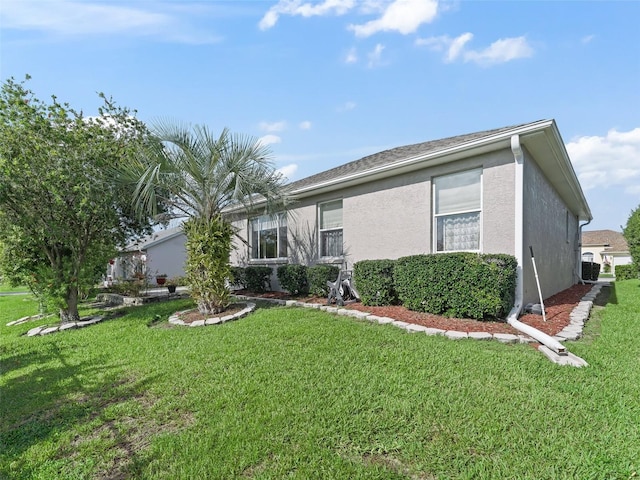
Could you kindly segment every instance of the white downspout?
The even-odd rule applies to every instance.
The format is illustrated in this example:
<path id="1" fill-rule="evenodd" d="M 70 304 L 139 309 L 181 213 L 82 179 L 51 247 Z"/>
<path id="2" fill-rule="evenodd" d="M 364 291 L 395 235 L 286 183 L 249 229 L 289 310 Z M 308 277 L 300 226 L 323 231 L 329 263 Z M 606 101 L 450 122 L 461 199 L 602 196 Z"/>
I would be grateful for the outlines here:
<path id="1" fill-rule="evenodd" d="M 555 352 L 561 355 L 567 355 L 567 350 L 562 344 L 550 336 L 530 326 L 519 321 L 518 318 L 523 306 L 523 255 L 523 191 L 524 187 L 523 183 L 524 179 L 523 170 L 524 157 L 520 142 L 519 134 L 511 136 L 511 148 L 515 162 L 515 246 L 515 256 L 517 260 L 516 285 L 514 306 L 509 314 L 507 318 L 507 323 L 521 332 L 531 337 Z"/>
<path id="2" fill-rule="evenodd" d="M 583 286 L 586 282 L 582 279 L 582 256 L 581 252 L 582 248 L 582 229 L 586 226 L 591 223 L 592 220 L 588 220 L 586 223 L 579 225 L 578 233 L 579 237 L 578 248 L 577 256 L 576 269 L 578 280 Z M 589 283 L 595 283 L 594 281 Z"/>

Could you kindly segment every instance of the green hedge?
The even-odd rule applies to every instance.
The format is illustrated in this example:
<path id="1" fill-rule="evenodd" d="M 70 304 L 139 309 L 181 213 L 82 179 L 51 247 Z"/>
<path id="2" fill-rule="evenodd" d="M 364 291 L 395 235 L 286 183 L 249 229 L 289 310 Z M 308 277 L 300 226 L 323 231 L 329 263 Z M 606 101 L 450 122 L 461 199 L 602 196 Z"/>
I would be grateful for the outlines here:
<path id="1" fill-rule="evenodd" d="M 517 261 L 513 256 L 501 254 L 482 254 L 460 253 L 409 256 L 396 260 L 394 271 L 394 280 L 398 297 L 403 305 L 412 310 L 446 316 L 479 319 L 487 319 L 504 318 L 513 304 L 515 290 Z"/>
<path id="2" fill-rule="evenodd" d="M 247 288 L 246 276 L 245 271 L 245 267 L 232 266 L 230 270 L 230 283 L 245 289 Z"/>
<path id="3" fill-rule="evenodd" d="M 369 306 L 380 306 L 397 304 L 398 298 L 394 283 L 394 268 L 395 262 L 392 260 L 385 259 L 383 260 L 366 260 L 354 263 L 353 279 L 362 303 Z"/>
<path id="4" fill-rule="evenodd" d="M 262 293 L 271 289 L 270 279 L 273 272 L 271 267 L 265 266 L 249 266 L 244 269 L 246 286 L 247 289 L 253 292 Z"/>
<path id="5" fill-rule="evenodd" d="M 636 279 L 640 278 L 640 270 L 637 265 L 633 264 L 629 264 L 627 265 L 620 265 L 615 267 L 615 276 L 616 280 L 621 280 Z"/>
<path id="6" fill-rule="evenodd" d="M 307 271 L 309 287 L 309 294 L 324 297 L 328 296 L 329 291 L 326 282 L 328 281 L 335 282 L 338 276 L 340 270 L 338 266 L 332 265 L 325 265 L 320 264 L 308 267 Z"/>
<path id="7" fill-rule="evenodd" d="M 297 264 L 293 264 L 289 265 L 282 265 L 277 268 L 277 277 L 281 287 L 293 295 L 306 294 L 309 292 L 309 285 L 306 266 Z"/>

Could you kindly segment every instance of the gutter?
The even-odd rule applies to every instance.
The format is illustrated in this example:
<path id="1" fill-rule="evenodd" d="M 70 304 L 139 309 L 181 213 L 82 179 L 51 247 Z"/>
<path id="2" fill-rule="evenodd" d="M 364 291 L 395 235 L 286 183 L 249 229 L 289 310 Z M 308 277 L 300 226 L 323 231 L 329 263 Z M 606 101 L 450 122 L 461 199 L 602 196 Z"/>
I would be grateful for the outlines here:
<path id="1" fill-rule="evenodd" d="M 559 342 L 550 336 L 518 320 L 519 315 L 523 307 L 523 204 L 523 169 L 524 157 L 520 142 L 520 136 L 517 134 L 511 136 L 511 149 L 514 156 L 515 165 L 515 255 L 518 263 L 517 270 L 515 296 L 514 306 L 507 317 L 507 323 L 519 331 L 531 337 L 554 352 L 559 355 L 567 355 L 568 353 L 565 347 Z"/>

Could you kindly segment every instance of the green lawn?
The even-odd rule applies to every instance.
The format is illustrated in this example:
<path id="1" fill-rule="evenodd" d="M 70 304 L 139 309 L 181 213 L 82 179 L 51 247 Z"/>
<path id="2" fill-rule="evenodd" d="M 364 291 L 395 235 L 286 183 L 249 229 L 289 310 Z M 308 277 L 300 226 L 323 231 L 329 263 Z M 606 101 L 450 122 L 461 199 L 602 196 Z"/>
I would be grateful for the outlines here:
<path id="1" fill-rule="evenodd" d="M 570 350 L 590 362 L 587 368 L 559 367 L 529 346 L 429 337 L 313 310 L 264 307 L 245 319 L 210 328 L 167 327 L 167 315 L 189 303 L 181 301 L 131 309 L 127 315 L 87 328 L 34 338 L 19 336 L 39 322 L 5 328 L 6 322 L 36 311 L 38 304 L 23 297 L 0 297 L 0 356 L 2 364 L 0 407 L 0 478 L 49 479 L 127 478 L 386 479 L 630 479 L 640 472 L 640 281 L 615 282 L 608 306 L 595 312 L 582 341 L 570 343 Z"/>
<path id="2" fill-rule="evenodd" d="M 28 287 L 24 286 L 13 287 L 8 285 L 9 284 L 0 283 L 0 293 L 13 292 L 27 292 L 29 291 Z"/>

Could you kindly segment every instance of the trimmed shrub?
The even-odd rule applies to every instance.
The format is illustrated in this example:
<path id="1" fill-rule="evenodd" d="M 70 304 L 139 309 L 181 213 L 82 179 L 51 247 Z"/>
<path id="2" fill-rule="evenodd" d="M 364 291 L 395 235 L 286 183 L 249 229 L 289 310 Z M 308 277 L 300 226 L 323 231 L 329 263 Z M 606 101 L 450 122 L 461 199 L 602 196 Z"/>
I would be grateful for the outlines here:
<path id="1" fill-rule="evenodd" d="M 637 265 L 633 264 L 629 264 L 627 265 L 620 265 L 615 267 L 615 276 L 616 280 L 621 280 L 636 279 L 640 278 L 640 270 Z"/>
<path id="2" fill-rule="evenodd" d="M 599 276 L 601 264 L 592 262 L 586 262 L 582 261 L 582 280 L 597 281 Z"/>
<path id="3" fill-rule="evenodd" d="M 247 286 L 245 268 L 243 267 L 231 267 L 230 272 L 230 279 L 229 279 L 231 286 L 232 284 L 246 290 Z"/>
<path id="4" fill-rule="evenodd" d="M 338 266 L 332 265 L 326 265 L 318 264 L 307 269 L 309 289 L 310 294 L 322 297 L 328 296 L 329 290 L 326 284 L 328 281 L 335 282 L 338 276 L 340 270 Z"/>
<path id="5" fill-rule="evenodd" d="M 395 261 L 386 259 L 384 260 L 366 260 L 354 263 L 353 279 L 363 305 L 376 306 L 392 305 L 397 303 L 398 299 L 394 284 L 394 279 L 393 274 Z"/>
<path id="6" fill-rule="evenodd" d="M 303 265 L 296 264 L 282 265 L 277 268 L 277 277 L 280 283 L 280 286 L 293 295 L 303 294 L 307 294 L 309 290 L 309 284 L 307 276 L 307 267 Z"/>
<path id="7" fill-rule="evenodd" d="M 409 256 L 398 259 L 394 269 L 395 284 L 398 297 L 403 305 L 412 310 L 453 317 L 480 319 L 488 319 L 503 318 L 509 311 L 513 303 L 515 289 L 517 261 L 513 256 L 500 254 L 492 255 L 481 255 L 463 252 L 446 254 Z"/>
<path id="8" fill-rule="evenodd" d="M 245 276 L 246 288 L 252 292 L 261 293 L 271 289 L 270 279 L 273 272 L 271 267 L 265 266 L 249 266 L 245 268 Z"/>

